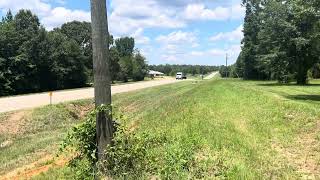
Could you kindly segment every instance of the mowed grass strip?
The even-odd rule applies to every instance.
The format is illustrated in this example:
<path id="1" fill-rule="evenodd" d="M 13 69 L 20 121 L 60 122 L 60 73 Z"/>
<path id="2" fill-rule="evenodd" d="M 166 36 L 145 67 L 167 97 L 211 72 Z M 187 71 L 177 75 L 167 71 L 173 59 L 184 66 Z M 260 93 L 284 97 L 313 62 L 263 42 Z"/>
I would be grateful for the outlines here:
<path id="1" fill-rule="evenodd" d="M 222 79 L 194 84 L 190 83 L 169 89 L 149 90 L 149 92 L 129 93 L 126 99 L 121 95 L 116 98 L 116 105 L 122 108 L 132 121 L 139 121 L 139 132 L 155 133 L 164 131 L 167 136 L 182 140 L 186 137 L 199 139 L 200 149 L 193 156 L 205 156 L 206 167 L 201 167 L 200 177 L 222 176 L 220 177 L 249 179 L 262 178 L 298 178 L 307 176 L 319 177 L 319 163 L 320 155 L 317 150 L 319 146 L 319 103 L 313 99 L 297 99 L 292 97 L 299 97 L 303 94 L 317 96 L 320 86 L 315 85 L 302 87 L 290 85 L 286 86 L 278 85 L 273 82 L 266 82 L 231 80 L 220 80 Z M 309 142 L 313 145 L 307 147 L 301 141 Z M 187 169 L 186 176 L 190 178 L 190 169 Z M 127 108 L 135 110 L 126 112 Z M 311 140 L 303 140 L 308 136 Z M 314 84 L 319 83 L 315 80 Z"/>
<path id="2" fill-rule="evenodd" d="M 319 142 L 319 117 L 320 105 L 317 98 L 320 94 L 320 86 L 282 86 L 268 82 L 229 80 L 218 80 L 195 82 L 185 82 L 137 91 L 113 96 L 115 110 L 127 116 L 129 120 L 128 126 L 134 125 L 136 133 L 163 134 L 168 138 L 175 139 L 160 147 L 151 149 L 149 153 L 159 155 L 159 162 L 154 167 L 163 167 L 163 173 L 169 173 L 164 177 L 191 178 L 212 178 L 245 179 L 262 179 L 277 178 L 294 179 L 306 177 L 313 178 L 319 178 L 320 149 Z M 54 138 L 58 134 L 64 135 L 66 129 L 77 122 L 71 123 L 73 117 L 67 110 L 66 117 L 58 116 L 61 126 L 50 125 L 45 128 L 29 131 L 34 133 L 38 131 L 44 133 L 48 131 L 53 132 L 50 128 L 57 130 Z M 12 150 L 1 151 L 0 161 L 7 165 L 7 159 L 2 158 L 12 151 L 17 151 L 18 157 L 23 157 L 25 151 L 15 150 L 19 145 L 13 145 L 6 147 Z M 41 179 L 57 177 L 61 178 L 61 173 L 65 173 L 66 169 L 50 171 L 46 174 L 36 177 Z M 41 149 L 49 146 L 37 144 L 37 137 L 22 142 L 36 145 L 34 149 Z M 152 174 L 146 172 L 140 177 L 147 178 L 154 175 L 162 176 L 160 174 Z M 53 144 L 58 144 L 61 138 L 50 139 Z M 58 111 L 65 112 L 66 105 L 62 105 Z M 186 158 L 187 166 L 182 160 Z M 45 114 L 51 112 L 41 110 Z M 10 161 L 16 161 L 13 156 Z M 185 158 L 184 154 L 191 157 Z M 40 136 L 38 139 L 45 138 Z M 192 145 L 196 144 L 196 148 Z"/>
<path id="3" fill-rule="evenodd" d="M 6 113 L 0 116 L 0 125 L 2 130 L 0 134 L 0 144 L 2 145 L 0 148 L 0 175 L 19 167 L 26 165 L 32 162 L 36 161 L 42 157 L 56 153 L 60 143 L 65 136 L 66 133 L 71 127 L 80 122 L 81 116 L 80 118 L 81 113 L 76 108 L 80 108 L 83 106 L 92 107 L 91 102 L 89 101 L 80 101 L 69 104 L 62 104 L 42 107 L 30 110 Z"/>

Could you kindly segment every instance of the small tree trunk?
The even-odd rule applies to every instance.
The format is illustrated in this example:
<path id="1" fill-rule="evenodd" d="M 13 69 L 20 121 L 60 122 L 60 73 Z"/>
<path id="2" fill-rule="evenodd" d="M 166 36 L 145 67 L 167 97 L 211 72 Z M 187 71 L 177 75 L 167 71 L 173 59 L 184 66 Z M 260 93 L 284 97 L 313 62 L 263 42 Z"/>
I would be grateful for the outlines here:
<path id="1" fill-rule="evenodd" d="M 93 61 L 94 82 L 95 102 L 96 107 L 100 107 L 101 105 L 105 105 L 109 107 L 111 104 L 111 92 L 109 62 L 108 53 L 108 45 L 107 41 L 108 35 L 107 10 L 105 0 L 91 0 L 91 10 L 92 32 Z M 103 112 L 98 112 L 96 122 L 97 143 L 98 149 L 97 153 L 98 161 L 101 161 L 103 157 L 103 154 L 108 144 L 111 144 L 113 136 L 113 129 L 114 129 L 112 120 L 111 113 Z"/>
<path id="2" fill-rule="evenodd" d="M 297 84 L 300 85 L 306 85 L 307 83 L 307 78 L 308 78 L 307 76 L 308 70 L 301 65 L 299 68 L 297 76 Z"/>

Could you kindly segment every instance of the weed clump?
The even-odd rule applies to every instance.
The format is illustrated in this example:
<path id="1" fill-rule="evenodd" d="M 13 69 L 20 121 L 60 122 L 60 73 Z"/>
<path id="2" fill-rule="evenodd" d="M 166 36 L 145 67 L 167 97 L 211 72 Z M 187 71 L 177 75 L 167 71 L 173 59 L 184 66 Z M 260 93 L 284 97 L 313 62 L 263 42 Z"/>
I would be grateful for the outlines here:
<path id="1" fill-rule="evenodd" d="M 127 178 L 131 179 L 157 177 L 166 179 L 175 177 L 178 178 L 187 178 L 195 159 L 195 153 L 200 147 L 198 139 L 191 137 L 171 137 L 164 132 L 152 132 L 154 133 L 132 131 L 125 125 L 127 120 L 125 116 L 118 116 L 117 126 L 114 138 L 112 144 L 107 147 L 103 160 L 98 163 L 96 155 L 96 128 L 95 117 L 96 111 L 92 111 L 83 123 L 72 128 L 63 142 L 61 147 L 61 151 L 67 151 L 76 155 L 69 164 L 77 179 L 92 179 L 96 176 L 118 178 Z"/>

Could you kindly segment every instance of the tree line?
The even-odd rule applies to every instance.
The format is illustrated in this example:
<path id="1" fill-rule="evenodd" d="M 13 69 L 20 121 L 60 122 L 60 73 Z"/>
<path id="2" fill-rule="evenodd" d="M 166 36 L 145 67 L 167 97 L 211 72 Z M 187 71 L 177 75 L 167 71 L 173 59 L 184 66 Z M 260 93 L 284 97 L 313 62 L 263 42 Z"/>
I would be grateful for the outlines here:
<path id="1" fill-rule="evenodd" d="M 186 74 L 196 75 L 197 74 L 207 74 L 214 71 L 218 71 L 219 70 L 219 66 L 215 66 L 197 65 L 174 65 L 167 64 L 163 65 L 149 65 L 149 69 L 161 72 L 169 76 L 177 75 L 175 74 L 178 72 L 182 72 Z"/>
<path id="2" fill-rule="evenodd" d="M 44 91 L 61 89 L 83 87 L 92 82 L 92 70 L 93 68 L 92 61 L 91 24 L 87 22 L 78 22 L 76 21 L 63 24 L 60 28 L 56 28 L 51 31 L 47 31 L 40 23 L 39 18 L 29 10 L 20 10 L 15 16 L 9 10 L 0 23 L 0 96 Z M 130 79 L 137 80 L 143 80 L 147 73 L 147 65 L 145 57 L 135 47 L 135 42 L 133 38 L 125 37 L 114 40 L 111 34 L 107 40 L 109 45 L 111 66 L 110 67 L 112 81 L 122 81 L 126 82 Z"/>
<path id="3" fill-rule="evenodd" d="M 307 84 L 309 75 L 319 76 L 319 71 L 320 49 L 320 0 L 314 0 L 243 0 L 242 4 L 246 9 L 246 15 L 244 21 L 244 38 L 242 41 L 242 50 L 235 65 L 228 67 L 229 75 L 242 77 L 245 79 L 276 80 L 283 83 L 287 83 L 291 81 L 295 81 L 299 84 Z"/>

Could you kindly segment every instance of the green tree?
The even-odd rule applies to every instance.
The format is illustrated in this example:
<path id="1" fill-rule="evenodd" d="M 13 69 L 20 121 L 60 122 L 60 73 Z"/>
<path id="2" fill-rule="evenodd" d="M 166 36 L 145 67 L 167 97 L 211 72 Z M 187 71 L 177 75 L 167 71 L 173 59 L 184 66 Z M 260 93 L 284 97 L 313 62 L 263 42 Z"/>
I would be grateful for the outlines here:
<path id="1" fill-rule="evenodd" d="M 87 22 L 71 21 L 73 22 L 69 22 L 62 25 L 61 28 L 56 28 L 55 31 L 59 31 L 64 34 L 70 39 L 75 40 L 80 47 L 81 48 L 81 52 L 85 59 L 85 64 L 87 72 L 88 77 L 92 82 L 93 80 L 93 69 L 92 52 L 91 23 Z M 109 35 L 108 43 L 110 48 L 114 43 L 113 36 Z M 117 57 L 111 57 L 112 56 L 116 54 L 112 53 L 110 56 L 111 59 L 117 59 Z M 115 67 L 109 67 L 112 68 L 116 68 L 118 64 L 115 64 Z M 112 66 L 113 62 L 112 61 L 111 66 Z"/>
<path id="2" fill-rule="evenodd" d="M 79 44 L 82 49 L 84 49 L 91 46 L 91 23 L 87 22 L 71 21 L 73 22 L 70 22 L 63 24 L 59 30 L 69 38 L 74 40 Z"/>
<path id="3" fill-rule="evenodd" d="M 258 54 L 257 57 L 259 60 L 260 71 L 263 71 L 267 74 L 269 74 L 269 78 L 276 79 L 280 82 L 288 82 L 290 78 L 289 77 L 291 73 L 291 59 L 295 56 L 295 52 L 289 52 L 292 47 L 291 38 L 296 36 L 295 28 L 289 23 L 289 13 L 287 9 L 287 5 L 279 1 L 268 1 L 265 5 L 264 12 L 260 16 L 263 20 L 260 26 L 262 26 L 258 36 L 259 40 L 259 44 L 257 47 Z"/>
<path id="4" fill-rule="evenodd" d="M 5 45 L 5 49 L 9 49 L 9 57 L 4 56 L 8 61 L 7 66 L 9 74 L 11 81 L 11 87 L 14 91 L 13 94 L 32 92 L 39 88 L 37 80 L 35 78 L 37 74 L 37 68 L 36 64 L 38 59 L 37 53 L 31 50 L 36 50 L 35 45 L 36 47 L 38 43 L 37 38 L 39 35 L 40 29 L 40 25 L 38 17 L 28 10 L 20 10 L 15 16 L 12 22 L 14 29 L 10 29 L 10 33 L 11 37 L 3 38 L 8 41 L 13 40 L 9 46 Z M 8 23 L 11 24 L 11 22 Z"/>
<path id="5" fill-rule="evenodd" d="M 89 79 L 92 81 L 93 73 L 92 52 L 91 23 L 87 22 L 71 21 L 73 22 L 69 22 L 62 25 L 61 28 L 56 28 L 55 31 L 59 31 L 64 34 L 70 39 L 75 40 L 81 49 L 81 52 L 84 58 L 86 68 L 86 72 Z"/>
<path id="6" fill-rule="evenodd" d="M 138 50 L 134 55 L 132 65 L 132 76 L 133 80 L 138 81 L 144 80 L 144 78 L 147 74 L 148 69 L 147 68 L 146 59 Z"/>
<path id="7" fill-rule="evenodd" d="M 311 69 L 310 71 L 311 73 L 312 78 L 317 79 L 319 79 L 320 77 L 320 64 L 318 63 L 316 63 Z"/>
<path id="8" fill-rule="evenodd" d="M 0 23 L 0 96 L 24 93 L 35 92 L 59 89 L 79 87 L 85 86 L 88 79 L 92 76 L 93 70 L 92 55 L 91 24 L 86 22 L 79 22 L 75 21 L 63 24 L 61 28 L 56 28 L 52 31 L 48 32 L 41 25 L 38 17 L 29 10 L 20 10 L 14 17 L 10 10 L 2 19 Z M 134 46 L 134 39 L 127 37 L 118 39 L 115 44 L 112 35 L 105 35 L 106 51 L 110 50 L 108 57 L 111 63 L 108 68 L 112 80 L 120 79 L 127 81 L 130 79 L 143 79 L 141 76 L 144 67 L 136 57 L 133 52 Z M 135 78 L 133 78 L 133 70 L 134 68 Z"/>
<path id="9" fill-rule="evenodd" d="M 237 62 L 237 68 L 242 69 L 244 79 L 277 79 L 281 82 L 288 82 L 291 78 L 295 78 L 298 84 L 307 84 L 307 73 L 312 66 L 319 61 L 319 12 L 319 1 L 313 0 L 308 1 L 298 0 L 284 1 L 286 0 L 270 0 L 266 1 L 254 0 L 244 0 L 243 4 L 246 8 L 246 15 L 244 25 L 244 35 L 242 51 Z"/>
<path id="10" fill-rule="evenodd" d="M 30 73 L 33 73 L 26 76 L 26 82 L 30 82 L 29 86 L 28 84 L 24 85 L 26 87 L 31 89 L 29 90 L 33 92 L 38 91 L 42 91 L 51 90 L 55 88 L 51 83 L 50 85 L 50 63 L 51 63 L 49 58 L 50 54 L 50 49 L 51 45 L 48 38 L 48 34 L 46 30 L 42 27 L 41 26 L 37 34 L 35 34 L 33 38 L 28 41 L 24 43 L 21 49 L 21 53 L 26 55 L 27 59 L 31 64 L 32 62 L 33 70 L 32 72 L 30 68 Z M 24 90 L 22 91 L 26 91 L 28 90 Z"/>
<path id="11" fill-rule="evenodd" d="M 9 11 L 6 16 L 2 18 L 2 22 L 0 24 L 0 96 L 2 95 L 6 95 L 13 94 L 15 90 L 11 87 L 14 82 L 14 77 L 12 76 L 10 58 L 14 57 L 16 55 L 19 48 L 19 42 L 18 35 L 15 29 L 13 20 L 11 12 Z"/>
<path id="12" fill-rule="evenodd" d="M 119 63 L 120 69 L 119 73 L 118 74 L 118 80 L 120 80 L 124 82 L 128 82 L 129 78 L 132 77 L 132 66 L 133 68 L 132 57 L 130 56 L 123 56 L 125 57 L 120 57 Z"/>
<path id="13" fill-rule="evenodd" d="M 166 64 L 164 65 L 150 65 L 149 64 L 148 69 L 152 70 L 159 71 L 169 76 L 173 76 L 174 75 L 178 72 L 183 72 L 189 74 L 194 74 L 192 73 L 201 74 L 207 74 L 211 72 L 218 71 L 219 71 L 220 67 L 218 66 L 194 65 L 174 65 Z"/>
<path id="14" fill-rule="evenodd" d="M 118 80 L 118 75 L 120 71 L 120 64 L 119 66 L 120 57 L 119 53 L 115 47 L 111 47 L 109 51 L 110 61 L 110 70 L 111 78 L 112 82 L 116 80 Z"/>
<path id="15" fill-rule="evenodd" d="M 12 14 L 11 10 L 9 10 L 6 15 L 7 16 L 2 17 L 2 23 L 10 22 L 13 21 L 13 17 L 14 18 Z"/>
<path id="16" fill-rule="evenodd" d="M 307 72 L 315 63 L 319 61 L 319 52 L 320 54 L 319 47 L 320 39 L 319 26 L 320 22 L 319 13 L 319 2 L 315 0 L 306 1 L 300 0 L 296 0 L 288 3 L 291 8 L 292 6 L 292 12 L 294 15 L 292 18 L 292 22 L 296 29 L 299 36 L 292 39 L 295 45 L 296 58 L 294 60 L 294 68 L 297 73 L 296 79 L 298 84 L 307 84 Z"/>
<path id="17" fill-rule="evenodd" d="M 255 57 L 256 55 L 256 45 L 258 40 L 257 37 L 259 30 L 259 21 L 258 17 L 259 9 L 259 1 L 253 0 L 243 0 L 242 4 L 246 9 L 246 13 L 244 21 L 244 29 L 243 31 L 244 35 L 242 51 L 240 60 L 242 60 L 243 68 L 242 66 L 243 72 L 243 78 L 246 79 L 258 79 L 259 75 L 259 73 L 257 67 L 257 62 Z"/>
<path id="18" fill-rule="evenodd" d="M 81 52 L 81 49 L 76 41 L 68 39 L 65 35 L 59 32 L 49 32 L 49 38 L 51 46 L 50 55 L 49 57 L 51 62 L 50 69 L 51 77 L 55 84 L 54 86 L 59 89 L 68 88 L 83 87 L 86 83 L 87 77 L 85 73 L 85 59 Z"/>
<path id="19" fill-rule="evenodd" d="M 133 56 L 132 55 L 134 51 L 135 43 L 134 38 L 128 37 L 125 37 L 117 39 L 115 41 L 115 46 L 117 50 L 120 54 L 121 57 L 129 56 Z"/>

